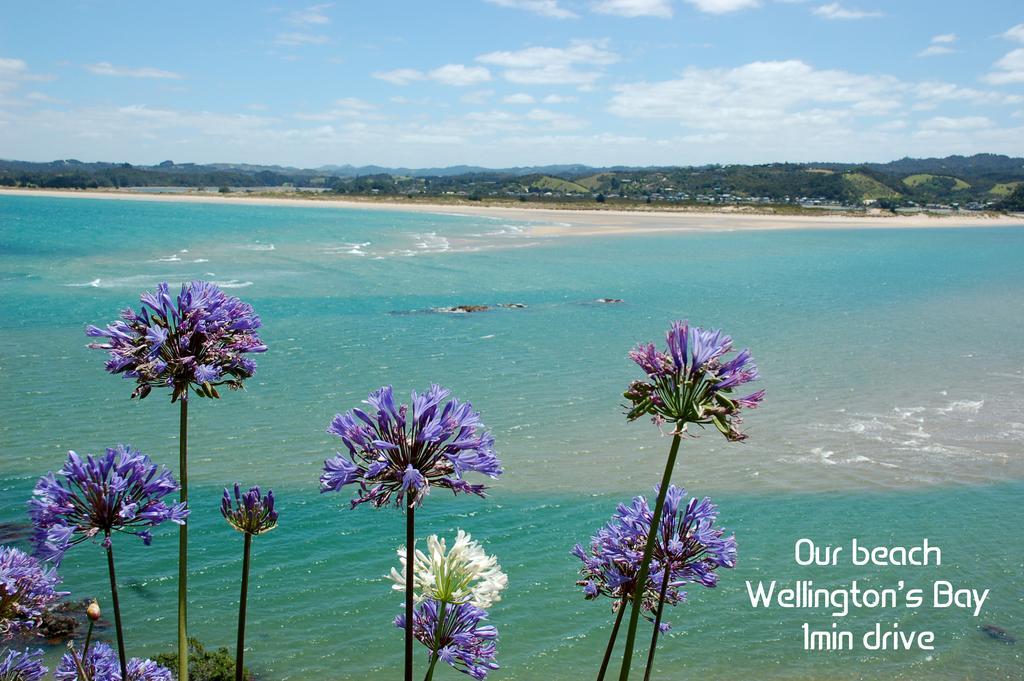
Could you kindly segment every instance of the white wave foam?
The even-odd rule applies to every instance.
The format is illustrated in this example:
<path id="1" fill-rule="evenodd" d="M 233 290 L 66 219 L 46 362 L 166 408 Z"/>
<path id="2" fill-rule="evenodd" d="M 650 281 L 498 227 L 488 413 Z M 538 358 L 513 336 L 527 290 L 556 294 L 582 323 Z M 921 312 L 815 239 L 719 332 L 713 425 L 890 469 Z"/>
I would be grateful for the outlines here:
<path id="1" fill-rule="evenodd" d="M 984 400 L 960 400 L 950 402 L 947 406 L 938 408 L 938 411 L 945 414 L 956 413 L 962 413 L 977 414 L 984 405 Z"/>
<path id="2" fill-rule="evenodd" d="M 326 254 L 348 254 L 350 255 L 365 256 L 369 254 L 363 250 L 373 242 L 347 242 L 339 246 L 328 247 L 322 251 Z"/>
<path id="3" fill-rule="evenodd" d="M 210 282 L 213 284 L 224 289 L 241 288 L 245 288 L 253 285 L 254 282 L 250 281 L 242 281 L 234 279 L 230 279 L 228 280 Z"/>
<path id="4" fill-rule="evenodd" d="M 418 233 L 412 234 L 412 237 L 418 240 L 415 245 L 419 249 L 423 252 L 428 252 L 432 253 L 445 252 L 451 249 L 450 241 L 446 237 L 438 235 L 436 232 L 428 232 L 424 233 Z"/>
<path id="5" fill-rule="evenodd" d="M 85 287 L 100 288 L 102 285 L 102 281 L 99 277 L 88 282 L 84 283 L 68 283 L 63 286 L 70 287 Z"/>
<path id="6" fill-rule="evenodd" d="M 107 289 L 108 288 L 145 288 L 152 289 L 159 282 L 174 279 L 176 275 L 157 274 L 157 275 L 143 274 L 112 278 L 97 278 L 85 283 L 69 283 L 63 285 L 70 287 L 87 287 Z"/>
<path id="7" fill-rule="evenodd" d="M 272 251 L 276 250 L 274 244 L 263 244 L 258 242 L 253 244 L 245 244 L 238 247 L 245 250 L 256 251 Z"/>
<path id="8" fill-rule="evenodd" d="M 832 459 L 835 453 L 831 450 L 827 450 L 821 447 L 816 447 L 811 449 L 809 455 L 799 455 L 783 456 L 778 458 L 779 463 L 798 464 L 815 464 L 836 465 L 838 462 Z"/>

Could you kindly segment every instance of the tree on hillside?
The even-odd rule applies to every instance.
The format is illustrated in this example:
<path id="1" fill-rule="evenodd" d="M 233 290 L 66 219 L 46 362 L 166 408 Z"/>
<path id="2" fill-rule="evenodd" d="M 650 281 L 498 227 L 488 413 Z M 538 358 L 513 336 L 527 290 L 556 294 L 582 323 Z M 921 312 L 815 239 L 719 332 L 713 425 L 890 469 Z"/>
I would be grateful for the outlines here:
<path id="1" fill-rule="evenodd" d="M 1017 212 L 1024 211 L 1024 184 L 1018 186 L 1009 196 L 997 205 L 997 208 L 1008 211 Z"/>

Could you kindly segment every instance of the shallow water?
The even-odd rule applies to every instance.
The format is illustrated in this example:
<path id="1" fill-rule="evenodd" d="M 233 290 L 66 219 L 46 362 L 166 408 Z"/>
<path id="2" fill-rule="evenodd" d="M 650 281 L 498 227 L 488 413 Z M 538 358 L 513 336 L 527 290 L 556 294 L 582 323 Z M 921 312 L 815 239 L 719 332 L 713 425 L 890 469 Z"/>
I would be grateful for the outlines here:
<path id="1" fill-rule="evenodd" d="M 339 209 L 90 201 L 5 196 L 0 198 L 0 452 L 4 521 L 18 521 L 35 477 L 60 465 L 67 448 L 86 452 L 126 440 L 168 465 L 175 460 L 176 410 L 157 394 L 142 402 L 129 401 L 130 383 L 103 373 L 101 353 L 85 349 L 84 325 L 107 322 L 156 282 L 209 278 L 254 304 L 263 318 L 268 351 L 247 390 L 190 409 L 196 496 L 194 629 L 209 643 L 231 645 L 239 546 L 216 514 L 217 487 L 233 482 L 273 484 L 285 501 L 282 529 L 258 541 L 249 660 L 269 678 L 392 678 L 401 636 L 388 625 L 400 602 L 383 581 L 400 534 L 400 513 L 339 510 L 344 499 L 315 495 L 319 465 L 339 444 L 323 431 L 334 413 L 357 405 L 370 389 L 392 382 L 401 393 L 439 381 L 474 403 L 494 432 L 507 472 L 487 502 L 432 496 L 425 516 L 434 532 L 464 525 L 499 554 L 514 583 L 492 616 L 502 631 L 502 679 L 576 678 L 590 674 L 611 620 L 606 603 L 583 603 L 575 589 L 569 548 L 607 519 L 617 501 L 650 489 L 669 443 L 648 423 L 624 423 L 619 395 L 636 373 L 624 354 L 634 342 L 660 338 L 672 318 L 724 328 L 755 353 L 769 394 L 764 407 L 746 419 L 750 442 L 732 446 L 710 432 L 685 443 L 677 480 L 700 494 L 714 494 L 741 543 L 741 567 L 674 613 L 678 631 L 658 653 L 663 679 L 703 672 L 713 678 L 1020 678 L 1019 647 L 984 637 L 975 619 L 938 611 L 906 616 L 907 626 L 935 628 L 941 644 L 930 660 L 908 654 L 803 653 L 797 615 L 750 610 L 742 583 L 757 573 L 794 579 L 789 553 L 798 534 L 845 542 L 853 535 L 910 542 L 925 535 L 948 544 L 950 575 L 995 590 L 983 618 L 1023 636 L 1019 534 L 1024 432 L 1024 230 L 1016 228 L 705 233 L 589 238 L 532 236 L 529 224 L 472 217 Z M 126 544 L 122 552 L 133 648 L 153 654 L 174 638 L 173 531 L 166 530 L 151 548 Z M 100 555 L 82 546 L 64 571 L 76 594 L 104 593 Z M 522 303 L 528 307 L 459 315 L 429 312 L 452 305 Z M 847 581 L 857 574 L 829 571 L 814 579 Z"/>

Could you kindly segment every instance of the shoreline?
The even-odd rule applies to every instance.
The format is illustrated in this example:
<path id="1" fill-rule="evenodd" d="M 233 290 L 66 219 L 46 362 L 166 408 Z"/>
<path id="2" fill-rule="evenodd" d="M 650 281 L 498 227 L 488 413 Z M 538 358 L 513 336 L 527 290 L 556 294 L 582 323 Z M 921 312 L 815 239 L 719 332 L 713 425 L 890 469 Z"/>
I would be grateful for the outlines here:
<path id="1" fill-rule="evenodd" d="M 904 215 L 776 215 L 756 212 L 739 207 L 727 207 L 716 210 L 633 210 L 487 206 L 378 200 L 288 198 L 284 197 L 145 193 L 139 192 L 0 188 L 0 196 L 29 196 L 72 199 L 102 199 L 132 201 L 154 201 L 174 203 L 193 203 L 359 209 L 506 218 L 539 223 L 531 229 L 532 236 L 601 236 L 687 232 L 762 231 L 800 229 L 869 229 L 1003 227 L 1024 226 L 1024 215 L 938 215 L 926 214 Z"/>

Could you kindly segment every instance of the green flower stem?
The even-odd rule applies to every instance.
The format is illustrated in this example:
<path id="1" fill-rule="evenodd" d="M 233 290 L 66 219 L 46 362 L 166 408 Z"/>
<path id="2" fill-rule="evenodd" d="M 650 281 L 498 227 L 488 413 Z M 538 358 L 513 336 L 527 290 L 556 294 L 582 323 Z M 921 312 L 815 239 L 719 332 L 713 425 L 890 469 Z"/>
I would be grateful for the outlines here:
<path id="1" fill-rule="evenodd" d="M 88 676 L 84 668 L 84 663 L 88 658 L 88 654 L 94 625 L 94 621 L 90 617 L 89 627 L 81 655 L 80 657 L 72 646 L 71 652 L 71 656 L 74 662 L 80 678 L 83 681 L 88 681 Z"/>
<path id="2" fill-rule="evenodd" d="M 114 613 L 121 678 L 128 679 L 126 668 L 126 658 L 123 633 L 115 571 L 112 544 L 110 544 L 110 534 L 106 533 L 105 540 L 108 545 L 106 549 L 113 607 Z"/>
<path id="3" fill-rule="evenodd" d="M 446 615 L 447 603 L 444 601 L 440 601 L 438 613 L 438 620 L 434 638 L 435 644 L 429 667 L 423 681 L 432 681 L 433 672 L 439 658 L 439 653 L 441 636 L 444 630 L 444 622 Z"/>
<path id="4" fill-rule="evenodd" d="M 637 578 L 633 596 L 630 617 L 619 680 L 628 681 L 640 612 L 654 546 L 659 531 L 662 512 L 664 503 L 681 440 L 678 423 L 664 471 L 655 507 L 653 511 L 651 523 L 643 558 Z"/>
<path id="5" fill-rule="evenodd" d="M 414 497 L 409 493 L 407 497 L 406 520 L 406 574 L 405 607 L 406 624 L 405 631 L 405 681 L 413 681 L 413 641 L 414 577 L 414 568 L 415 556 L 414 552 L 415 532 L 415 512 Z"/>
<path id="6" fill-rule="evenodd" d="M 88 651 L 90 646 L 94 625 L 94 621 L 90 618 L 89 622 L 89 626 L 86 637 L 84 643 L 82 655 L 83 659 L 87 659 Z"/>
<path id="7" fill-rule="evenodd" d="M 618 611 L 614 623 L 604 655 L 597 679 L 597 681 L 603 681 L 608 667 L 615 643 L 622 619 L 627 608 L 627 599 L 622 599 L 619 603 Z"/>
<path id="8" fill-rule="evenodd" d="M 438 660 L 438 656 L 435 652 L 433 655 L 426 675 L 424 681 L 432 681 L 432 678 L 435 667 Z"/>
<path id="9" fill-rule="evenodd" d="M 644 678 L 644 681 L 649 681 L 653 666 L 653 662 L 660 631 L 660 625 L 664 608 L 664 603 L 671 572 L 669 569 L 663 569 L 664 575 L 659 595 L 651 642 L 648 654 Z"/>
<path id="10" fill-rule="evenodd" d="M 188 571 L 188 522 L 179 526 L 178 617 L 178 681 L 188 681 L 187 589 Z M 188 399 L 180 399 L 179 445 L 179 467 L 180 501 L 188 503 L 188 479 L 187 460 L 188 444 L 187 439 Z"/>
<path id="11" fill-rule="evenodd" d="M 235 668 L 235 681 L 243 681 L 243 673 L 244 641 L 245 632 L 247 597 L 251 550 L 252 535 L 247 532 L 244 535 L 244 551 L 240 598 Z"/>

